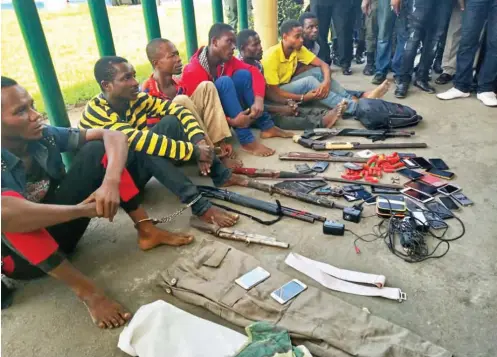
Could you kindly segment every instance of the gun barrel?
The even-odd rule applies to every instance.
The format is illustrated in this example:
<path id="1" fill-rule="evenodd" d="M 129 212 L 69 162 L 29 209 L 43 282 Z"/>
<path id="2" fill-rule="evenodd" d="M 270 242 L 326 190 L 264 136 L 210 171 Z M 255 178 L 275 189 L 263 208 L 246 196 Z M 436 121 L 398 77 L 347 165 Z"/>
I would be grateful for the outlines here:
<path id="1" fill-rule="evenodd" d="M 261 235 L 257 234 L 249 233 L 236 230 L 231 230 L 226 228 L 222 228 L 218 231 L 217 235 L 221 238 L 244 242 L 248 244 L 253 243 L 270 246 L 288 249 L 289 247 L 289 243 L 278 241 L 274 238 Z"/>

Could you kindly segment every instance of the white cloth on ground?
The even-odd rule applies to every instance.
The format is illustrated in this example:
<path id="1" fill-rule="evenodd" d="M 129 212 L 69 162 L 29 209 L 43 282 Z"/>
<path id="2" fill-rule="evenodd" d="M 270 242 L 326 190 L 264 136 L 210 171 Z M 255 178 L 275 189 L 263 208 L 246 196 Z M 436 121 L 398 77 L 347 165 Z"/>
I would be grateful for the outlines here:
<path id="1" fill-rule="evenodd" d="M 149 357 L 221 357 L 234 356 L 247 340 L 247 336 L 225 327 L 192 315 L 162 300 L 151 303 L 140 307 L 128 325 L 120 334 L 118 346 L 122 351 L 132 356 Z"/>

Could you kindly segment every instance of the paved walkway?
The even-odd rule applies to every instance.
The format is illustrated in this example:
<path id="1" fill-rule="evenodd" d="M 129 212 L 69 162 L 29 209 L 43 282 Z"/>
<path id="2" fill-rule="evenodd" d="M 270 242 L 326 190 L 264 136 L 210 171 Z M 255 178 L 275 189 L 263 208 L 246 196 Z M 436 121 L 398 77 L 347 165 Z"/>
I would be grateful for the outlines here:
<path id="1" fill-rule="evenodd" d="M 270 227 L 263 227 L 242 218 L 239 228 L 276 236 L 280 240 L 290 242 L 292 251 L 345 268 L 368 272 L 377 272 L 386 275 L 390 286 L 399 287 L 409 295 L 408 301 L 401 304 L 387 300 L 337 293 L 333 294 L 359 307 L 366 307 L 373 313 L 412 330 L 418 334 L 452 351 L 458 356 L 485 357 L 497 356 L 496 332 L 497 320 L 497 252 L 496 195 L 497 109 L 486 108 L 474 98 L 445 103 L 414 88 L 403 102 L 417 109 L 426 119 L 416 129 L 416 140 L 429 143 L 429 148 L 417 152 L 428 158 L 442 157 L 457 175 L 455 181 L 475 203 L 474 207 L 462 209 L 458 214 L 467 227 L 464 238 L 452 244 L 450 251 L 444 258 L 417 264 L 409 264 L 393 256 L 381 241 L 368 244 L 360 243 L 362 254 L 356 255 L 352 243 L 354 238 L 348 233 L 344 237 L 324 236 L 320 223 L 312 225 L 289 219 Z M 67 288 L 47 278 L 27 283 L 16 293 L 14 305 L 2 313 L 2 350 L 5 356 L 13 357 L 50 356 L 125 356 L 116 347 L 120 330 L 102 331 L 93 326 L 86 309 Z M 93 222 L 73 259 L 75 265 L 133 311 L 142 305 L 163 298 L 194 314 L 225 324 L 222 320 L 198 308 L 186 305 L 166 295 L 155 284 L 155 274 L 174 260 L 196 247 L 178 248 L 162 247 L 146 253 L 140 251 L 136 244 L 136 235 L 129 219 L 121 212 L 114 224 L 98 220 Z M 150 182 L 145 195 L 145 205 L 152 215 L 159 216 L 171 213 L 180 207 L 178 200 L 155 182 Z M 273 248 L 232 243 L 235 247 L 256 256 L 269 266 L 273 266 L 297 277 L 292 269 L 282 263 L 287 252 Z M 277 156 L 265 160 L 241 154 L 247 167 L 293 169 L 293 163 L 278 161 Z M 341 212 L 304 204 L 287 198 L 281 198 L 284 204 L 309 210 L 339 220 Z M 350 89 L 372 88 L 367 78 L 357 73 L 350 77 L 337 76 Z M 366 218 L 358 225 L 350 223 L 346 226 L 358 234 L 367 234 L 378 218 Z M 302 149 L 289 140 L 275 139 L 266 142 L 280 152 Z M 170 230 L 188 230 L 189 214 L 184 214 L 170 225 Z M 235 190 L 262 199 L 270 199 L 266 194 L 248 189 Z M 342 166 L 333 163 L 326 174 L 338 176 Z M 357 122 L 341 122 L 340 126 L 359 127 Z M 198 241 L 208 236 L 192 230 Z M 456 235 L 457 226 L 452 222 L 451 234 Z M 194 180 L 207 185 L 208 180 L 199 178 Z M 186 168 L 193 177 L 195 167 Z M 300 275 L 305 282 L 316 285 Z M 390 93 L 386 99 L 395 100 Z"/>

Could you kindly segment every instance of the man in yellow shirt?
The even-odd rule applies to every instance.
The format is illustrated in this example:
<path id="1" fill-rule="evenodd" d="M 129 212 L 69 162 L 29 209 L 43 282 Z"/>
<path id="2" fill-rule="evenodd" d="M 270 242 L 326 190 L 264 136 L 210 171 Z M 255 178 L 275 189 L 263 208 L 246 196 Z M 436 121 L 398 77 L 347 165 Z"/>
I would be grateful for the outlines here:
<path id="1" fill-rule="evenodd" d="M 389 83 L 386 81 L 372 91 L 366 92 L 348 91 L 341 86 L 339 82 L 331 78 L 331 72 L 328 65 L 309 50 L 303 46 L 303 27 L 297 20 L 287 20 L 280 26 L 280 32 L 282 39 L 281 43 L 272 47 L 265 53 L 262 61 L 267 87 L 266 97 L 272 101 L 282 98 L 300 103 L 306 103 L 314 101 L 318 101 L 329 108 L 333 108 L 344 102 L 348 103 L 345 113 L 353 116 L 357 109 L 357 103 L 360 98 L 366 98 L 373 99 L 380 98 L 389 90 Z M 296 70 L 299 63 L 303 64 L 302 69 Z"/>

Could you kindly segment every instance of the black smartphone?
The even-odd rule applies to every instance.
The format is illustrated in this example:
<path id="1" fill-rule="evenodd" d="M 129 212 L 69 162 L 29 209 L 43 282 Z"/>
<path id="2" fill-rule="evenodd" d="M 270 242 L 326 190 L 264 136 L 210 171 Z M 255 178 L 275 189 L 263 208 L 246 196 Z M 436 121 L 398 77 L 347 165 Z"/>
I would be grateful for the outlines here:
<path id="1" fill-rule="evenodd" d="M 435 213 L 443 219 L 447 219 L 455 217 L 454 216 L 454 215 L 450 210 L 440 203 L 436 201 L 426 203 L 425 206 L 428 210 Z"/>
<path id="2" fill-rule="evenodd" d="M 412 180 L 416 180 L 424 176 L 423 174 L 417 172 L 410 169 L 404 168 L 400 169 L 395 172 L 397 173 Z"/>
<path id="3" fill-rule="evenodd" d="M 444 229 L 448 228 L 448 226 L 439 215 L 433 212 L 427 211 L 423 211 L 423 213 L 429 226 L 434 229 Z"/>
<path id="4" fill-rule="evenodd" d="M 444 195 L 449 196 L 457 192 L 461 191 L 461 188 L 457 186 L 451 184 L 447 184 L 447 185 L 441 187 L 436 190 Z"/>
<path id="5" fill-rule="evenodd" d="M 427 194 L 430 195 L 436 195 L 438 192 L 436 187 L 427 184 L 420 181 L 410 181 L 403 185 L 406 187 L 412 188 Z"/>
<path id="6" fill-rule="evenodd" d="M 407 168 L 412 169 L 419 168 L 420 166 L 409 158 L 404 158 L 400 160 L 405 164 L 405 165 Z"/>
<path id="7" fill-rule="evenodd" d="M 457 201 L 457 202 L 463 206 L 469 206 L 473 205 L 473 202 L 462 193 L 460 192 L 458 192 L 451 195 L 451 197 Z"/>
<path id="8" fill-rule="evenodd" d="M 433 176 L 439 177 L 444 179 L 449 180 L 453 179 L 455 175 L 453 172 L 445 171 L 433 168 L 425 170 L 427 173 Z"/>
<path id="9" fill-rule="evenodd" d="M 410 159 L 421 167 L 425 169 L 428 169 L 433 167 L 432 164 L 422 157 L 415 157 Z"/>
<path id="10" fill-rule="evenodd" d="M 398 152 L 398 156 L 401 158 L 412 158 L 416 157 L 416 154 L 414 153 L 402 153 Z"/>
<path id="11" fill-rule="evenodd" d="M 372 193 L 377 194 L 397 194 L 401 191 L 398 189 L 385 187 L 375 186 L 374 186 L 370 189 L 372 189 Z"/>
<path id="12" fill-rule="evenodd" d="M 364 186 L 362 185 L 345 185 L 347 186 L 343 186 L 343 191 L 347 192 L 348 193 L 357 191 L 364 190 Z"/>
<path id="13" fill-rule="evenodd" d="M 448 170 L 449 168 L 445 162 L 442 159 L 438 158 L 431 158 L 433 159 L 429 159 L 429 161 L 432 165 L 435 168 L 441 170 Z"/>
<path id="14" fill-rule="evenodd" d="M 441 196 L 443 197 L 439 197 L 440 200 L 443 205 L 448 209 L 452 211 L 453 210 L 459 210 L 459 207 L 454 201 L 451 197 L 445 196 Z"/>

